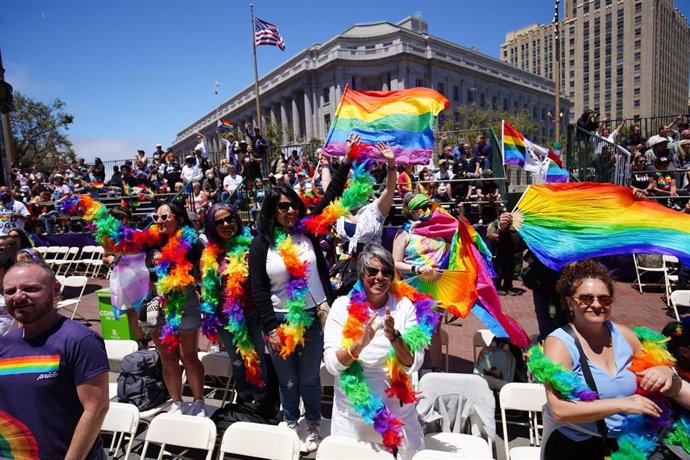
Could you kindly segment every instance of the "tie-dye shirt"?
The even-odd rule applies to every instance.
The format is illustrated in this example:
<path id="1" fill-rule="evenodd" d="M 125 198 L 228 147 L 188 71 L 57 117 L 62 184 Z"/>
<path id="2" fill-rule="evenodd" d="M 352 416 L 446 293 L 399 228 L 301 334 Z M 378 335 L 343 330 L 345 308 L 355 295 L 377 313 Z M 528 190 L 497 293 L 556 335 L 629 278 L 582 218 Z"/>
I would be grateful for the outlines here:
<path id="1" fill-rule="evenodd" d="M 416 235 L 410 232 L 409 237 L 409 241 L 405 249 L 403 260 L 406 263 L 419 266 L 430 265 L 436 268 L 446 268 L 448 247 L 449 245 L 444 238 L 436 237 L 438 238 Z M 409 276 L 415 275 L 410 273 Z"/>

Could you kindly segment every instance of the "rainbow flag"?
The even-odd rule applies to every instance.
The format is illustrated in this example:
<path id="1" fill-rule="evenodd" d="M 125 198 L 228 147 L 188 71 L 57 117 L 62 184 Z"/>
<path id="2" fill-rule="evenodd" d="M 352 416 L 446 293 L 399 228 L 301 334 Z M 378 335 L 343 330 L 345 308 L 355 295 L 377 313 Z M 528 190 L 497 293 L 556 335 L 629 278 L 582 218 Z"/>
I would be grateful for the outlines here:
<path id="1" fill-rule="evenodd" d="M 220 131 L 230 131 L 234 128 L 233 124 L 223 119 L 219 119 L 217 123 L 217 130 Z"/>
<path id="2" fill-rule="evenodd" d="M 569 172 L 564 168 L 560 158 L 557 154 L 550 149 L 545 148 L 534 143 L 527 139 L 507 122 L 503 119 L 502 124 L 502 151 L 505 165 L 517 165 L 527 171 L 539 174 L 543 177 L 545 182 L 549 183 L 556 182 L 567 182 L 569 178 Z"/>
<path id="3" fill-rule="evenodd" d="M 89 183 L 91 187 L 100 189 L 105 187 L 103 182 L 95 181 Z"/>
<path id="4" fill-rule="evenodd" d="M 677 256 L 685 265 L 690 265 L 690 215 L 671 210 L 651 200 L 638 200 L 634 198 L 630 189 L 612 184 L 592 183 L 570 183 L 531 185 L 522 196 L 513 211 L 514 225 L 527 245 L 542 263 L 556 271 L 574 261 L 596 257 L 622 254 L 645 253 Z"/>
<path id="5" fill-rule="evenodd" d="M 422 87 L 393 91 L 355 91 L 346 87 L 327 136 L 324 148 L 324 152 L 330 155 L 344 155 L 347 137 L 351 132 L 360 135 L 362 144 L 367 147 L 363 152 L 365 157 L 377 160 L 382 159 L 374 147 L 378 142 L 386 143 L 393 149 L 397 163 L 408 164 L 428 164 L 434 150 L 433 127 L 436 117 L 441 110 L 450 107 L 450 102 L 443 95 L 432 89 Z"/>
<path id="6" fill-rule="evenodd" d="M 546 183 L 559 183 L 568 182 L 569 178 L 569 172 L 549 156 L 545 161 L 544 179 Z M 553 153 L 552 150 L 548 152 Z"/>

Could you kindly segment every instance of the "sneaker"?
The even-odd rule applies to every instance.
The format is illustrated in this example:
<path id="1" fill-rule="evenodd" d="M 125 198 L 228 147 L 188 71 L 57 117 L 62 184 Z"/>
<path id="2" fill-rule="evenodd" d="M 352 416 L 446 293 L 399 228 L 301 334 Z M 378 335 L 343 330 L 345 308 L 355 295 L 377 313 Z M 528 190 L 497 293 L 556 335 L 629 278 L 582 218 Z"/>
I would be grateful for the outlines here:
<path id="1" fill-rule="evenodd" d="M 203 400 L 195 400 L 192 405 L 192 407 L 188 415 L 204 418 L 206 417 L 205 405 Z"/>
<path id="2" fill-rule="evenodd" d="M 181 401 L 177 401 L 173 402 L 169 411 L 168 412 L 169 414 L 178 415 L 182 415 L 182 410 L 183 402 Z"/>
<path id="3" fill-rule="evenodd" d="M 318 448 L 322 438 L 321 437 L 319 429 L 319 424 L 308 424 L 308 433 L 305 442 L 307 452 L 315 452 Z"/>
<path id="4" fill-rule="evenodd" d="M 297 422 L 285 422 L 286 426 L 290 429 L 297 432 L 298 424 Z"/>

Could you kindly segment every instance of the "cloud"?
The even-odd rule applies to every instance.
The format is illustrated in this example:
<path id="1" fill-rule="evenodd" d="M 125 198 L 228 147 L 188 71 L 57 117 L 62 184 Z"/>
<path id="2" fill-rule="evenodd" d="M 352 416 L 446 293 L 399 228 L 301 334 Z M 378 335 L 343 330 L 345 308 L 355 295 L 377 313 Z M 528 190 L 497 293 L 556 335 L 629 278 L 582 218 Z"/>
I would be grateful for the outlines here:
<path id="1" fill-rule="evenodd" d="M 61 86 L 56 82 L 51 80 L 44 75 L 35 76 L 35 72 L 31 69 L 29 65 L 22 62 L 8 60 L 5 64 L 6 69 L 5 80 L 13 86 L 14 90 L 19 92 L 35 100 L 46 101 L 52 101 L 61 90 Z"/>
<path id="2" fill-rule="evenodd" d="M 92 162 L 95 157 L 99 157 L 104 161 L 121 160 L 134 158 L 136 151 L 141 148 L 141 142 L 133 139 L 121 138 L 91 138 L 71 136 L 70 138 L 73 143 L 75 152 L 78 157 L 83 157 L 88 162 Z"/>

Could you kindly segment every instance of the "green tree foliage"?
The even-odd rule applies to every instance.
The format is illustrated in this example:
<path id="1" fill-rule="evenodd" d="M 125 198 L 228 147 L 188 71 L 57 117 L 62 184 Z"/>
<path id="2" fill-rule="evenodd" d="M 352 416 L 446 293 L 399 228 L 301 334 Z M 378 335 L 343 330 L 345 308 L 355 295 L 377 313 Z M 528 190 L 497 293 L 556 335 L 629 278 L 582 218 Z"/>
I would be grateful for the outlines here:
<path id="1" fill-rule="evenodd" d="M 451 131 L 464 131 L 458 136 L 466 138 L 469 142 L 473 142 L 476 135 L 481 133 L 481 129 L 492 128 L 500 137 L 501 121 L 505 120 L 522 134 L 529 138 L 531 134 L 536 132 L 541 125 L 540 121 L 533 120 L 529 108 L 524 108 L 509 110 L 504 110 L 500 108 L 482 108 L 473 102 L 465 105 L 459 105 L 456 109 L 455 114 L 450 110 L 443 111 L 441 115 L 441 131 L 446 132 Z"/>
<path id="2" fill-rule="evenodd" d="M 57 98 L 48 105 L 35 101 L 18 92 L 14 94 L 15 110 L 9 114 L 12 132 L 13 158 L 15 163 L 23 163 L 27 165 L 35 165 L 42 169 L 51 169 L 57 164 L 65 160 L 75 160 L 75 154 L 72 148 L 72 143 L 66 133 L 74 120 L 74 116 L 64 111 L 66 104 Z"/>

